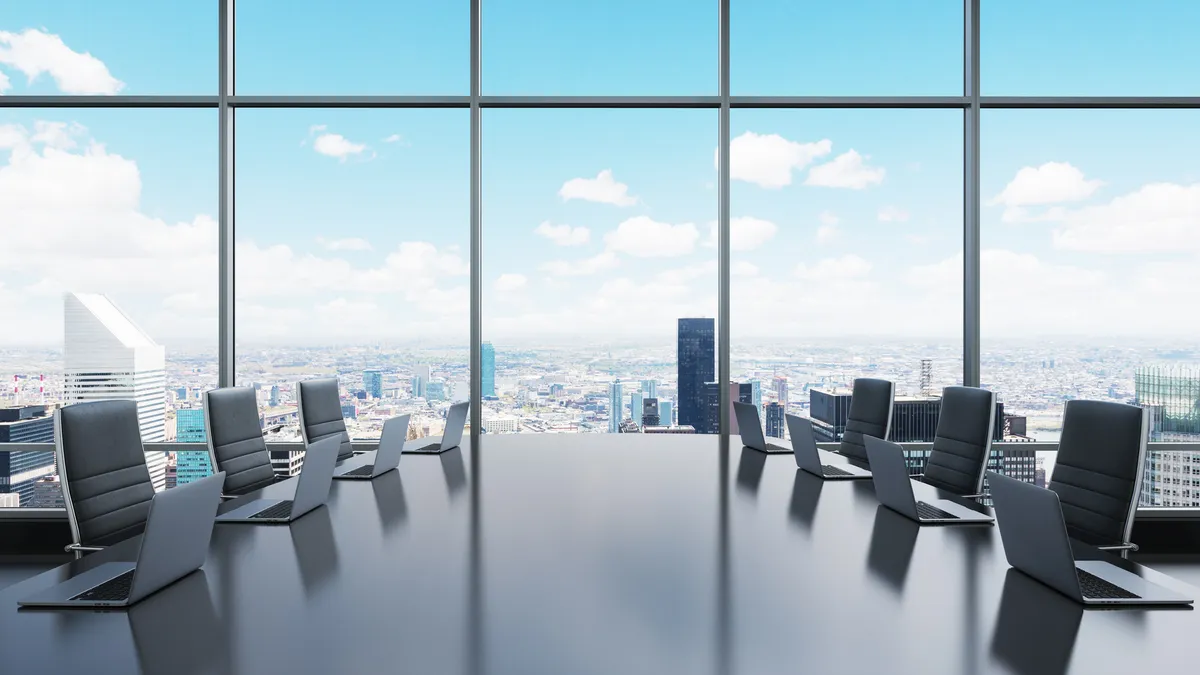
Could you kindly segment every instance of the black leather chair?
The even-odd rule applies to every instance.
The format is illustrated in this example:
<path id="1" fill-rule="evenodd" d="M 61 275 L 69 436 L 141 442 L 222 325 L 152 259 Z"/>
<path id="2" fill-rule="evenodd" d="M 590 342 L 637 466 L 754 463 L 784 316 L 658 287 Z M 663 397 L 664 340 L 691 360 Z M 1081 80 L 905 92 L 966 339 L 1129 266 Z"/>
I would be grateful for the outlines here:
<path id="1" fill-rule="evenodd" d="M 937 428 L 922 480 L 929 485 L 963 496 L 980 496 L 985 472 L 990 454 L 995 424 L 996 397 L 993 392 L 980 388 L 953 386 L 944 388 Z"/>
<path id="2" fill-rule="evenodd" d="M 872 436 L 886 441 L 890 430 L 894 396 L 894 384 L 886 380 L 870 378 L 857 378 L 853 384 L 852 397 L 845 428 L 839 450 L 840 453 L 863 462 L 868 462 L 863 436 Z"/>
<path id="3" fill-rule="evenodd" d="M 210 460 L 215 472 L 225 472 L 223 491 L 225 496 L 238 496 L 264 487 L 274 482 L 276 478 L 260 425 L 257 403 L 254 390 L 247 387 L 233 387 L 206 391 L 204 395 L 204 417 Z"/>
<path id="4" fill-rule="evenodd" d="M 149 512 L 154 491 L 141 440 L 137 405 L 135 401 L 113 400 L 74 404 L 57 410 L 55 414 L 55 440 L 58 471 L 73 540 L 65 549 L 69 552 L 96 551 L 142 532 Z"/>
<path id="5" fill-rule="evenodd" d="M 1057 458 L 1048 488 L 1058 493 L 1069 536 L 1077 540 L 1106 550 L 1137 551 L 1130 538 L 1141 489 L 1149 429 L 1149 410 L 1132 405 L 1103 401 L 1075 400 L 1066 402 Z"/>
<path id="6" fill-rule="evenodd" d="M 324 378 L 299 382 L 297 388 L 300 423 L 303 439 L 306 446 L 335 434 L 340 434 L 342 439 L 337 459 L 341 461 L 354 455 L 341 409 L 337 378 Z"/>

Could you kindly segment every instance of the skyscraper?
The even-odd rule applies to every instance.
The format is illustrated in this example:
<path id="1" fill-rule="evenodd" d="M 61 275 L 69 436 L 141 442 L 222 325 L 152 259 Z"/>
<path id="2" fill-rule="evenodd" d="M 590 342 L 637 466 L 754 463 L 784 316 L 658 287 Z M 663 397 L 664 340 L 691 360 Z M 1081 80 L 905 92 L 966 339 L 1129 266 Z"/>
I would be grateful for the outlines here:
<path id="1" fill-rule="evenodd" d="M 661 399 L 659 401 L 659 409 L 660 425 L 667 426 L 674 424 L 673 419 L 674 410 L 672 401 Z"/>
<path id="2" fill-rule="evenodd" d="M 382 371 L 371 369 L 363 371 L 363 378 L 364 390 L 368 396 L 377 399 L 383 398 L 383 382 Z"/>
<path id="3" fill-rule="evenodd" d="M 481 344 L 481 396 L 495 396 L 495 353 L 493 345 L 490 342 L 486 341 Z"/>
<path id="4" fill-rule="evenodd" d="M 710 426 L 707 416 L 708 411 L 705 384 L 715 381 L 715 321 L 710 318 L 679 318 L 678 323 L 677 350 L 678 424 L 693 426 L 698 433 L 707 433 Z"/>
<path id="5" fill-rule="evenodd" d="M 773 387 L 776 394 L 776 401 L 781 404 L 786 412 L 788 404 L 788 382 L 786 376 L 775 376 L 773 383 Z"/>
<path id="6" fill-rule="evenodd" d="M 619 380 L 615 380 L 609 384 L 608 395 L 609 393 L 609 433 L 619 433 L 622 419 L 623 401 L 622 386 Z"/>
<path id="7" fill-rule="evenodd" d="M 644 397 L 641 392 L 633 392 L 630 396 L 630 411 L 629 418 L 633 420 L 640 428 L 642 425 L 642 414 Z"/>
<path id="8" fill-rule="evenodd" d="M 181 409 L 175 411 L 176 443 L 206 443 L 206 435 L 204 423 L 204 410 L 197 408 Z"/>
<path id="9" fill-rule="evenodd" d="M 163 347 L 157 344 L 103 294 L 67 293 L 64 298 L 64 396 L 66 404 L 105 400 L 134 400 L 137 404 L 140 431 L 143 444 L 165 442 L 166 401 L 165 354 Z M 146 455 L 152 481 L 156 490 L 165 489 L 166 452 L 154 452 Z"/>
<path id="10" fill-rule="evenodd" d="M 645 398 L 657 398 L 657 384 L 656 380 L 651 379 L 647 379 L 641 381 L 641 390 Z"/>
<path id="11" fill-rule="evenodd" d="M 419 375 L 414 375 L 411 379 L 411 396 L 414 398 L 421 398 L 425 396 L 425 389 L 426 381 Z"/>
<path id="12" fill-rule="evenodd" d="M 1150 410 L 1151 427 L 1148 440 L 1153 442 L 1200 443 L 1200 372 L 1177 368 L 1141 367 L 1135 371 L 1135 404 Z M 1141 504 L 1149 506 L 1191 507 L 1200 505 L 1200 452 L 1185 450 L 1167 450 L 1150 453 L 1147 458 L 1141 492 Z"/>
<path id="13" fill-rule="evenodd" d="M 55 474 L 54 452 L 21 451 L 17 452 L 0 452 L 0 494 L 12 494 L 20 506 L 32 506 L 35 485 L 38 480 Z M 54 443 L 53 417 L 46 414 L 44 405 L 0 408 L 0 443 Z"/>
<path id="14" fill-rule="evenodd" d="M 643 429 L 648 426 L 660 426 L 660 418 L 658 400 L 652 397 L 643 399 L 643 405 L 640 418 Z"/>
<path id="15" fill-rule="evenodd" d="M 765 408 L 765 419 L 766 435 L 770 437 L 781 439 L 785 437 L 785 414 L 783 406 L 778 403 L 773 402 L 767 404 Z"/>
<path id="16" fill-rule="evenodd" d="M 447 384 L 444 380 L 436 379 L 429 381 L 426 385 L 425 396 L 428 401 L 442 401 L 449 399 L 449 388 Z"/>
<path id="17" fill-rule="evenodd" d="M 280 402 L 280 389 L 278 385 L 272 385 L 270 390 L 269 401 L 269 407 L 275 407 L 279 406 Z"/>

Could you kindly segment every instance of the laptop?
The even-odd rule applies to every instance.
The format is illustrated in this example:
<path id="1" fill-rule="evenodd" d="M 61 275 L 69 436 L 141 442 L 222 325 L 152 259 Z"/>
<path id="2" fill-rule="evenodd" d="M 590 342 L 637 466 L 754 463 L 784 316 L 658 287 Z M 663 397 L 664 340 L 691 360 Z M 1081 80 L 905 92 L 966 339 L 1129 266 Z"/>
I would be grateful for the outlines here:
<path id="1" fill-rule="evenodd" d="M 848 463 L 826 464 L 822 462 L 821 452 L 817 446 L 813 432 L 811 420 L 792 415 L 785 415 L 791 439 L 792 450 L 798 468 L 824 479 L 831 480 L 862 479 L 871 477 L 871 472 Z"/>
<path id="2" fill-rule="evenodd" d="M 1057 493 L 989 471 L 987 476 L 1006 557 L 1011 566 L 1076 601 L 1086 605 L 1190 605 L 1193 600 L 1110 563 L 1100 560 L 1075 561 Z"/>
<path id="3" fill-rule="evenodd" d="M 206 559 L 225 474 L 221 472 L 206 478 L 154 494 L 135 562 L 104 563 L 18 602 L 22 607 L 109 608 L 128 607 L 199 569 Z"/>
<path id="4" fill-rule="evenodd" d="M 872 475 L 875 492 L 879 502 L 898 513 L 922 524 L 990 524 L 994 522 L 993 517 L 946 499 L 937 499 L 929 501 L 918 501 L 915 496 L 902 449 L 900 445 L 869 436 L 863 436 Z"/>
<path id="5" fill-rule="evenodd" d="M 385 422 L 373 463 L 363 463 L 367 460 L 348 460 L 335 467 L 333 477 L 337 479 L 347 479 L 370 480 L 398 467 L 409 428 L 410 415 L 407 414 L 389 419 Z"/>
<path id="6" fill-rule="evenodd" d="M 451 406 L 447 413 L 444 435 L 440 437 L 432 437 L 419 440 L 427 443 L 415 449 L 405 449 L 404 453 L 439 454 L 460 446 L 469 407 L 469 402 L 461 402 Z"/>
<path id="7" fill-rule="evenodd" d="M 761 452 L 775 454 L 790 453 L 791 450 L 779 445 L 770 444 L 766 441 L 760 421 L 757 407 L 751 404 L 737 402 L 733 402 L 734 410 L 740 433 L 744 446 Z"/>
<path id="8" fill-rule="evenodd" d="M 333 472 L 341 440 L 340 436 L 333 435 L 307 446 L 305 457 L 297 483 L 294 500 L 257 499 L 216 517 L 217 522 L 257 523 L 281 524 L 293 521 L 326 502 L 333 476 Z"/>

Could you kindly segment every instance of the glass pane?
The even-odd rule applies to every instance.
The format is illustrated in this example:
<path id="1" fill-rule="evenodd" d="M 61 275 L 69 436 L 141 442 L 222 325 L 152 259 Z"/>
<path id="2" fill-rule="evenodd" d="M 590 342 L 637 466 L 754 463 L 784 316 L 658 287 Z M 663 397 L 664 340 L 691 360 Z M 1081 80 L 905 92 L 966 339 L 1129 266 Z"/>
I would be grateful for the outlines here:
<path id="1" fill-rule="evenodd" d="M 705 384 L 715 385 L 716 252 L 711 232 L 716 215 L 714 154 L 717 122 L 715 111 L 562 111 L 488 110 L 483 118 L 484 314 L 485 384 L 484 430 L 488 432 L 606 432 L 670 426 L 669 419 L 710 431 Z"/>
<path id="2" fill-rule="evenodd" d="M 428 95 L 467 94 L 469 90 L 470 28 L 469 2 L 465 0 L 444 1 L 398 0 L 379 2 L 324 0 L 292 0 L 285 5 L 260 0 L 242 1 L 236 4 L 236 88 L 238 94 L 424 94 Z"/>
<path id="3" fill-rule="evenodd" d="M 52 409 L 78 402 L 108 398 L 135 399 L 139 402 L 142 440 L 149 443 L 175 440 L 177 416 L 198 406 L 197 394 L 217 383 L 217 173 L 216 112 L 204 110 L 9 110 L 0 111 L 0 223 L 6 223 L 0 255 L 0 310 L 19 321 L 0 322 L 0 377 L 6 384 L 0 396 L 0 442 L 53 443 Z M 0 492 L 18 493 L 21 506 L 38 505 L 37 491 L 49 500 L 58 487 L 37 485 L 53 481 L 54 463 L 50 453 L 0 454 Z M 152 478 L 160 489 L 167 484 L 167 453 L 148 453 Z"/>
<path id="4" fill-rule="evenodd" d="M 96 2 L 92 0 L 5 0 L 0 15 L 0 94 L 133 95 L 162 94 L 216 94 L 218 85 L 218 2 L 209 1 L 122 0 L 118 2 Z"/>
<path id="5" fill-rule="evenodd" d="M 1200 53 L 1195 46 L 1195 36 L 1200 24 L 1200 4 L 1189 0 L 1154 0 L 1148 3 L 1118 0 L 983 0 L 981 11 L 981 83 L 983 94 L 1001 95 L 1198 95 L 1200 86 L 1196 73 L 1200 68 Z"/>
<path id="6" fill-rule="evenodd" d="M 962 115 L 956 111 L 735 110 L 732 115 L 731 168 L 731 365 L 741 400 L 760 407 L 760 420 L 771 437 L 786 437 L 785 413 L 812 417 L 821 441 L 840 441 L 851 386 L 856 377 L 880 377 L 896 382 L 897 408 L 936 419 L 941 389 L 962 379 Z M 893 431 L 894 440 L 930 441 L 936 422 Z"/>
<path id="7" fill-rule="evenodd" d="M 843 0 L 731 0 L 731 88 L 734 95 L 961 95 L 963 91 L 963 2 L 959 0 Z"/>
<path id="8" fill-rule="evenodd" d="M 242 110 L 237 114 L 236 291 L 237 380 L 239 385 L 256 386 L 265 427 L 271 440 L 299 440 L 294 383 L 308 378 L 338 376 L 343 412 L 353 438 L 377 438 L 385 419 L 410 412 L 415 435 L 439 434 L 448 405 L 469 398 L 469 118 L 466 110 Z"/>
<path id="9" fill-rule="evenodd" d="M 483 3 L 483 89 L 487 94 L 532 95 L 713 95 L 717 94 L 718 3 L 675 0 L 495 0 Z"/>
<path id="10" fill-rule="evenodd" d="M 1192 308 L 1200 240 L 1200 177 L 1196 161 L 1200 141 L 1191 131 L 1199 120 L 1195 111 L 1058 110 L 1036 111 L 995 110 L 983 112 L 982 162 L 982 377 L 984 385 L 997 391 L 1007 411 L 1019 416 L 1027 437 L 1054 442 L 1061 432 L 1064 402 L 1074 399 L 1110 400 L 1147 406 L 1152 410 L 1151 442 L 1200 441 L 1195 405 L 1200 389 L 1200 352 L 1195 341 L 1200 322 Z M 1200 454 L 1182 451 L 1161 455 L 1147 468 L 1144 504 L 1200 506 L 1200 499 L 1191 484 L 1190 467 Z"/>

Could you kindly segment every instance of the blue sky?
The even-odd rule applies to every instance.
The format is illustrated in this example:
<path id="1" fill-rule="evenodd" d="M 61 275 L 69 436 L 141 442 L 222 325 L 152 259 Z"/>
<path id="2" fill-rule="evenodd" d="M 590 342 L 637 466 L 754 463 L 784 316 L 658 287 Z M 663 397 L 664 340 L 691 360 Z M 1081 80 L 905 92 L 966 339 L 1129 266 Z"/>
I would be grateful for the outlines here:
<path id="1" fill-rule="evenodd" d="M 466 343 L 469 141 L 466 110 L 242 110 L 237 119 L 238 337 L 245 342 L 382 340 Z M 716 111 L 488 110 L 483 119 L 485 338 L 512 343 L 646 340 L 669 344 L 677 315 L 715 315 Z M 961 323 L 962 115 L 945 110 L 733 111 L 734 337 L 920 337 L 958 343 Z M 982 117 L 984 339 L 1046 335 L 1191 335 L 1200 321 L 1176 310 L 1190 301 L 1200 243 L 1198 111 L 986 111 Z M 27 223 L 20 241 L 0 258 L 0 306 L 28 317 L 29 331 L 0 333 L 0 344 L 58 332 L 62 290 L 107 291 L 162 342 L 215 334 L 216 113 L 196 110 L 0 110 L 0 206 L 0 223 Z M 484 91 L 489 94 L 716 94 L 717 4 L 683 0 L 574 3 L 490 0 L 484 7 Z M 947 1 L 809 3 L 749 0 L 732 3 L 732 86 L 735 94 L 958 94 L 962 88 L 961 2 Z M 469 72 L 467 2 L 293 3 L 282 14 L 274 2 L 239 2 L 237 84 L 242 94 L 466 94 Z M 982 18 L 983 86 L 985 94 L 1197 94 L 1200 54 L 1190 42 L 1200 24 L 1197 2 L 986 2 Z M 213 94 L 216 87 L 216 3 L 16 1 L 0 9 L 0 93 Z M 142 241 L 135 255 L 106 254 L 102 243 Z M 1112 325 L 1114 311 L 1136 312 L 1142 320 Z"/>

